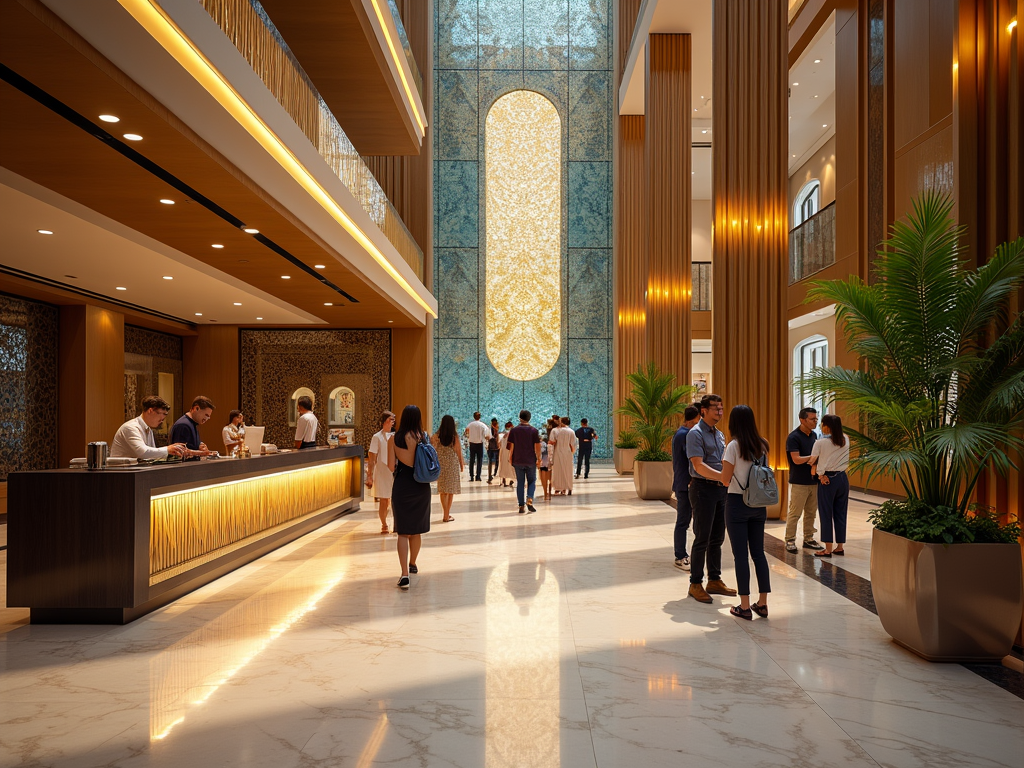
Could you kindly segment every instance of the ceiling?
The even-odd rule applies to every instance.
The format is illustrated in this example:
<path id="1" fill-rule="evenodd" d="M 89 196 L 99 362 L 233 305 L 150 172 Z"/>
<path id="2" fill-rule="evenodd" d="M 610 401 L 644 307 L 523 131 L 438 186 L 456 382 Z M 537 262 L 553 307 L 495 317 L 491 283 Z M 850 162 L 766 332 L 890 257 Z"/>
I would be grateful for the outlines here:
<path id="1" fill-rule="evenodd" d="M 0 262 L 24 271 L 71 284 L 63 275 L 95 271 L 93 290 L 118 302 L 137 289 L 116 292 L 118 274 L 138 277 L 138 296 L 156 296 L 153 309 L 198 323 L 256 322 L 256 316 L 278 318 L 280 323 L 310 323 L 349 328 L 416 327 L 423 321 L 388 294 L 385 280 L 364 279 L 348 259 L 369 258 L 334 222 L 331 232 L 300 218 L 312 203 L 270 193 L 154 98 L 44 8 L 5 0 L 0 5 L 4 37 L 0 61 L 16 73 L 0 84 L 0 166 L 5 174 L 3 195 L 31 215 L 60 218 L 60 231 L 45 223 L 17 233 L 18 219 L 4 215 L 4 243 L 19 242 L 19 251 L 5 246 Z M 189 294 L 147 284 L 142 275 L 165 271 L 170 261 L 192 272 L 180 283 L 209 284 L 214 290 Z M 193 93 L 181 93 L 213 121 L 222 119 Z M 147 66 L 170 78 L 171 70 L 152 55 Z M 237 123 L 226 136 L 242 152 Z M 55 236 L 32 236 L 39 227 L 54 230 Z M 122 47 L 133 54 L 132 41 L 119 34 Z M 118 116 L 117 124 L 100 122 L 101 114 Z M 142 136 L 140 142 L 121 139 L 128 132 Z M 242 232 L 242 224 L 260 230 L 256 236 Z M 79 263 L 78 271 L 67 270 L 69 260 Z M 175 205 L 161 205 L 160 199 L 174 199 Z M 217 306 L 216 296 L 224 296 L 225 307 Z M 326 216 L 318 207 L 312 214 Z"/>
<path id="2" fill-rule="evenodd" d="M 789 172 L 793 174 L 826 141 L 835 134 L 835 12 L 833 12 L 791 69 L 789 78 L 790 86 L 790 153 Z"/>

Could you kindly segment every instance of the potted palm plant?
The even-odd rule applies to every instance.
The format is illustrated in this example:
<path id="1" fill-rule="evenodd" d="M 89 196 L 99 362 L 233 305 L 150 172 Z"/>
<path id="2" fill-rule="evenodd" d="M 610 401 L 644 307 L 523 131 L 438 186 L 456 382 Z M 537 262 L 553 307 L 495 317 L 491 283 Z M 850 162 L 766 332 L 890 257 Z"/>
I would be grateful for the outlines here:
<path id="1" fill-rule="evenodd" d="M 626 474 L 633 474 L 634 463 L 640 440 L 638 433 L 633 428 L 620 430 L 614 445 L 614 466 L 617 473 L 621 475 Z"/>
<path id="2" fill-rule="evenodd" d="M 676 417 L 683 414 L 694 389 L 689 386 L 675 386 L 674 374 L 661 372 L 653 361 L 645 366 L 640 366 L 626 377 L 631 386 L 631 392 L 615 412 L 629 418 L 639 438 L 639 448 L 635 456 L 633 476 L 637 495 L 643 499 L 669 499 L 672 493 L 672 455 L 665 449 L 675 431 Z"/>
<path id="3" fill-rule="evenodd" d="M 816 283 L 808 299 L 835 302 L 837 321 L 844 331 L 849 349 L 863 361 L 858 371 L 837 367 L 816 370 L 804 389 L 843 405 L 853 426 L 851 470 L 896 478 L 907 498 L 888 502 L 872 513 L 873 530 L 870 569 L 873 595 L 882 626 L 898 643 L 933 661 L 996 660 L 1008 654 L 1020 624 L 1022 607 L 1022 569 L 1018 522 L 972 503 L 980 477 L 993 469 L 1003 473 L 1013 466 L 1010 455 L 1024 449 L 1024 319 L 1013 303 L 1024 284 L 1024 237 L 1000 246 L 986 265 L 974 270 L 965 264 L 961 228 L 954 226 L 950 199 L 928 193 L 915 203 L 907 221 L 894 224 L 874 263 L 874 279 L 869 285 L 857 278 Z"/>

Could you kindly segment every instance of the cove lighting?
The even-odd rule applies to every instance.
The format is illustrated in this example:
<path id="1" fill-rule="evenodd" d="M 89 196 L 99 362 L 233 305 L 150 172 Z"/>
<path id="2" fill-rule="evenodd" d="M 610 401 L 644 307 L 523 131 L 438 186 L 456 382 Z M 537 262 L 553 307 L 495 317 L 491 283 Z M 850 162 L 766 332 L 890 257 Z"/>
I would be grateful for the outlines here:
<path id="1" fill-rule="evenodd" d="M 258 234 L 260 230 L 253 228 L 244 228 L 243 231 L 248 234 Z"/>
<path id="2" fill-rule="evenodd" d="M 127 140 L 132 141 L 140 141 L 144 138 L 141 135 L 132 133 L 127 133 L 122 136 Z"/>
<path id="3" fill-rule="evenodd" d="M 175 201 L 171 199 L 167 199 L 165 198 L 158 201 L 162 204 L 169 205 L 174 205 Z"/>
<path id="4" fill-rule="evenodd" d="M 212 244 L 212 247 L 216 249 L 223 249 L 225 246 L 222 244 Z"/>
<path id="5" fill-rule="evenodd" d="M 116 290 L 121 291 L 126 291 L 127 289 L 126 287 L 118 286 L 116 286 Z"/>
<path id="6" fill-rule="evenodd" d="M 392 59 L 395 64 L 403 86 L 421 133 L 425 136 L 426 123 L 418 110 L 400 58 L 398 54 L 382 12 L 377 0 L 370 0 L 386 40 Z"/>
<path id="7" fill-rule="evenodd" d="M 298 160 L 276 134 L 267 126 L 215 68 L 199 53 L 197 48 L 165 14 L 154 0 L 118 0 L 119 4 L 126 9 L 177 62 L 197 80 L 207 91 L 321 207 L 325 209 L 426 313 L 436 319 L 438 314 L 390 261 L 381 250 Z"/>
<path id="8" fill-rule="evenodd" d="M 40 234 L 47 235 L 53 235 L 54 233 L 53 231 L 44 229 L 40 229 L 36 231 Z"/>
<path id="9" fill-rule="evenodd" d="M 116 123 L 120 120 L 117 116 L 106 114 L 102 114 L 104 115 L 99 115 L 99 119 L 104 122 L 111 123 Z"/>

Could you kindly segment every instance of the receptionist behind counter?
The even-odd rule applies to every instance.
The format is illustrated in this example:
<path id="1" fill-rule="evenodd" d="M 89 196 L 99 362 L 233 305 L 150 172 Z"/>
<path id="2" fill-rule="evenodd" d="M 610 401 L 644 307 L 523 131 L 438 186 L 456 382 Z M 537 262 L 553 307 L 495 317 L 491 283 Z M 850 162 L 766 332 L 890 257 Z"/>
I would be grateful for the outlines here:
<path id="1" fill-rule="evenodd" d="M 172 443 L 183 443 L 188 450 L 185 458 L 195 458 L 208 455 L 212 453 L 200 439 L 198 427 L 210 419 L 215 406 L 210 399 L 204 396 L 197 396 L 193 401 L 190 410 L 177 420 L 172 427 L 170 438 Z"/>
<path id="2" fill-rule="evenodd" d="M 184 456 L 187 450 L 184 444 L 174 442 L 166 447 L 156 447 L 153 430 L 161 425 L 170 410 L 170 406 L 162 397 L 150 395 L 144 398 L 142 402 L 143 410 L 139 417 L 125 422 L 118 430 L 113 440 L 110 453 L 111 457 L 127 457 L 139 459 L 154 460 L 166 459 L 169 455 Z"/>

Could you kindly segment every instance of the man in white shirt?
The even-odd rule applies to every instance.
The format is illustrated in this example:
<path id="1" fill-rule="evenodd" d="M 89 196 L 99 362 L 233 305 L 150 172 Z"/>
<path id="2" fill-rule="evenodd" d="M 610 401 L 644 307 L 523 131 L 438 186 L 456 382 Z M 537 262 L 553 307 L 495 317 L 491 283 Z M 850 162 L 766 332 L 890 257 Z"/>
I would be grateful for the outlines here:
<path id="1" fill-rule="evenodd" d="M 297 420 L 295 438 L 295 448 L 300 449 L 317 447 L 316 437 L 318 428 L 318 421 L 312 411 L 313 405 L 312 400 L 309 396 L 303 395 L 297 399 L 297 408 L 299 415 Z"/>
<path id="2" fill-rule="evenodd" d="M 481 477 L 485 442 L 491 437 L 491 429 L 482 421 L 480 412 L 474 412 L 474 420 L 466 427 L 465 434 L 468 439 L 470 451 L 469 472 L 469 480 L 481 481 Z"/>
<path id="3" fill-rule="evenodd" d="M 155 460 L 168 458 L 168 454 L 181 457 L 185 455 L 186 447 L 179 442 L 165 447 L 156 447 L 153 430 L 161 425 L 170 410 L 170 405 L 159 396 L 147 396 L 142 402 L 143 410 L 140 416 L 123 424 L 116 433 L 111 447 L 110 457 L 132 457 L 140 459 Z"/>

